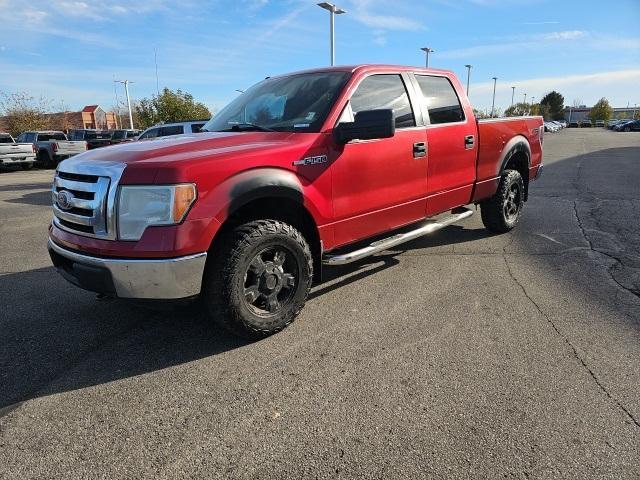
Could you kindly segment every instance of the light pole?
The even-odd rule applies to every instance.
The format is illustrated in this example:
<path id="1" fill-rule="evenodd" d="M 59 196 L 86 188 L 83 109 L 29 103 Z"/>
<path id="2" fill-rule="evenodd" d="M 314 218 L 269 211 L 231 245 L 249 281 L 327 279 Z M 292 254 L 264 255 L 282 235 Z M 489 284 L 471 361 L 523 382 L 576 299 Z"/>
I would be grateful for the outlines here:
<path id="1" fill-rule="evenodd" d="M 429 68 L 429 54 L 434 52 L 436 51 L 428 47 L 424 47 L 420 49 L 426 53 L 426 68 Z"/>
<path id="2" fill-rule="evenodd" d="M 491 117 L 492 118 L 494 117 L 495 109 L 495 95 L 496 91 L 497 77 L 492 77 L 494 81 L 493 96 L 492 104 Z"/>
<path id="3" fill-rule="evenodd" d="M 326 10 L 330 12 L 330 64 L 332 67 L 335 63 L 335 42 L 334 23 L 334 19 L 336 14 L 343 14 L 347 12 L 333 4 L 326 2 L 322 2 L 317 5 Z"/>
<path id="4" fill-rule="evenodd" d="M 513 107 L 514 102 L 515 88 L 517 87 L 513 86 L 511 87 L 512 89 L 512 93 L 511 106 Z"/>
<path id="5" fill-rule="evenodd" d="M 467 84 L 466 93 L 468 97 L 469 95 L 469 91 L 470 77 L 470 73 L 472 66 L 471 64 L 468 64 L 464 66 L 466 67 L 468 71 L 467 76 Z"/>
<path id="6" fill-rule="evenodd" d="M 524 102 L 522 103 L 526 104 L 527 93 L 524 93 Z"/>
<path id="7" fill-rule="evenodd" d="M 134 129 L 131 105 L 129 91 L 128 85 L 131 83 L 135 83 L 128 80 L 118 81 L 120 80 L 114 80 L 114 81 L 125 85 L 125 89 L 127 101 L 128 109 L 130 124 L 130 129 Z"/>

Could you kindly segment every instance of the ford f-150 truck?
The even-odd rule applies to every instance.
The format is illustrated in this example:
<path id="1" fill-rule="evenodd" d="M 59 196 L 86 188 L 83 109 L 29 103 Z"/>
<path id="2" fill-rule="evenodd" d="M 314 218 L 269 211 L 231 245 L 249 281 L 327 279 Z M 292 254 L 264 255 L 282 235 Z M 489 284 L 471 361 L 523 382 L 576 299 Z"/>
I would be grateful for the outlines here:
<path id="1" fill-rule="evenodd" d="M 64 133 L 60 131 L 32 131 L 19 134 L 18 141 L 21 142 L 32 143 L 35 147 L 37 160 L 42 166 L 50 168 L 55 166 L 61 161 L 83 152 L 87 151 L 87 143 L 84 141 L 69 141 Z"/>
<path id="2" fill-rule="evenodd" d="M 12 136 L 7 133 L 0 133 L 0 165 L 19 165 L 24 169 L 31 169 L 35 161 L 35 149 L 34 145 L 26 143 L 16 143 Z"/>
<path id="3" fill-rule="evenodd" d="M 466 205 L 479 204 L 483 223 L 491 232 L 507 232 L 517 224 L 529 192 L 529 183 L 540 175 L 542 167 L 543 122 L 541 116 L 476 121 L 471 106 L 457 78 L 449 71 L 380 65 L 320 69 L 267 78 L 236 98 L 205 125 L 202 133 L 170 137 L 150 142 L 133 142 L 85 153 L 59 164 L 52 187 L 53 215 L 48 245 L 53 263 L 64 278 L 87 290 L 114 297 L 142 299 L 178 299 L 198 297 L 212 319 L 241 334 L 258 337 L 275 333 L 292 322 L 303 307 L 313 279 L 319 279 L 321 265 L 347 264 L 459 221 L 474 213 Z"/>

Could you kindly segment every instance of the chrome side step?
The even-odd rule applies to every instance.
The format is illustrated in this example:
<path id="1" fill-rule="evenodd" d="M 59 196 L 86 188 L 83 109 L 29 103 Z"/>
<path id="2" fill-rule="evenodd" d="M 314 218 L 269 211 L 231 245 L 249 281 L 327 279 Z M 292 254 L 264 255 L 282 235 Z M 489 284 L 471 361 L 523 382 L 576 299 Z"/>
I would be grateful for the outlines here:
<path id="1" fill-rule="evenodd" d="M 452 211 L 452 215 L 436 222 L 429 223 L 409 232 L 398 234 L 391 237 L 374 242 L 363 248 L 348 253 L 336 255 L 326 255 L 322 262 L 327 265 L 341 265 L 348 264 L 404 243 L 434 232 L 471 216 L 473 211 L 464 207 L 460 207 Z"/>

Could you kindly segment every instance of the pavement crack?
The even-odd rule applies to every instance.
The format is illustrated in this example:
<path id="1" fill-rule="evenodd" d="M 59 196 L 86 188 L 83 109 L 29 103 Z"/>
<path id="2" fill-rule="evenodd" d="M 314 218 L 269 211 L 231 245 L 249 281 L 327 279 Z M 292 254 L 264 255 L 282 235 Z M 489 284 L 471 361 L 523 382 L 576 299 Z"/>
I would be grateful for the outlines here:
<path id="1" fill-rule="evenodd" d="M 590 376 L 595 383 L 604 394 L 621 409 L 632 422 L 638 427 L 640 427 L 640 420 L 636 419 L 633 415 L 619 400 L 615 398 L 601 382 L 597 376 L 578 352 L 576 348 L 571 342 L 568 337 L 561 333 L 559 329 L 550 317 L 543 311 L 539 305 L 529 294 L 522 283 L 516 278 L 512 271 L 506 255 L 502 255 L 509 275 L 514 282 L 521 290 L 525 296 L 542 316 L 556 333 L 566 343 L 573 353 L 574 357 Z"/>
<path id="2" fill-rule="evenodd" d="M 585 228 L 579 215 L 577 209 L 577 199 L 573 203 L 573 210 L 576 221 L 582 236 L 589 246 L 590 250 L 607 258 L 615 262 L 612 266 L 607 266 L 607 274 L 616 285 L 627 292 L 639 298 L 640 298 L 640 291 L 626 286 L 616 279 L 614 272 L 616 266 L 619 265 L 624 267 L 624 264 L 620 258 L 595 247 Z"/>

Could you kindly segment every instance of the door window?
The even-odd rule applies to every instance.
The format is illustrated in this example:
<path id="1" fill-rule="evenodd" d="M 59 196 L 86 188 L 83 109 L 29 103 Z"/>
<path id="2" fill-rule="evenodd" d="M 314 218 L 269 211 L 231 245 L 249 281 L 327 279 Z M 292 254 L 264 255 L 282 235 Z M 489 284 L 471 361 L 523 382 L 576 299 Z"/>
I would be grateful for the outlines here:
<path id="1" fill-rule="evenodd" d="M 183 134 L 184 132 L 184 127 L 181 125 L 173 125 L 175 126 L 171 126 L 163 127 L 161 128 L 161 132 L 159 136 L 166 136 Z"/>
<path id="2" fill-rule="evenodd" d="M 158 135 L 160 130 L 159 128 L 156 128 L 149 130 L 142 134 L 139 139 L 141 140 L 154 138 L 158 137 Z"/>
<path id="3" fill-rule="evenodd" d="M 428 110 L 431 124 L 438 124 L 459 122 L 464 121 L 464 114 L 458 97 L 454 88 L 447 77 L 416 75 L 416 79 L 421 89 L 424 103 L 424 107 Z"/>
<path id="4" fill-rule="evenodd" d="M 350 105 L 354 115 L 361 111 L 384 109 L 392 109 L 394 113 L 396 128 L 406 128 L 416 126 L 414 114 L 410 104 L 407 92 L 403 82 L 401 76 L 396 74 L 371 75 L 362 81 L 351 98 Z"/>

